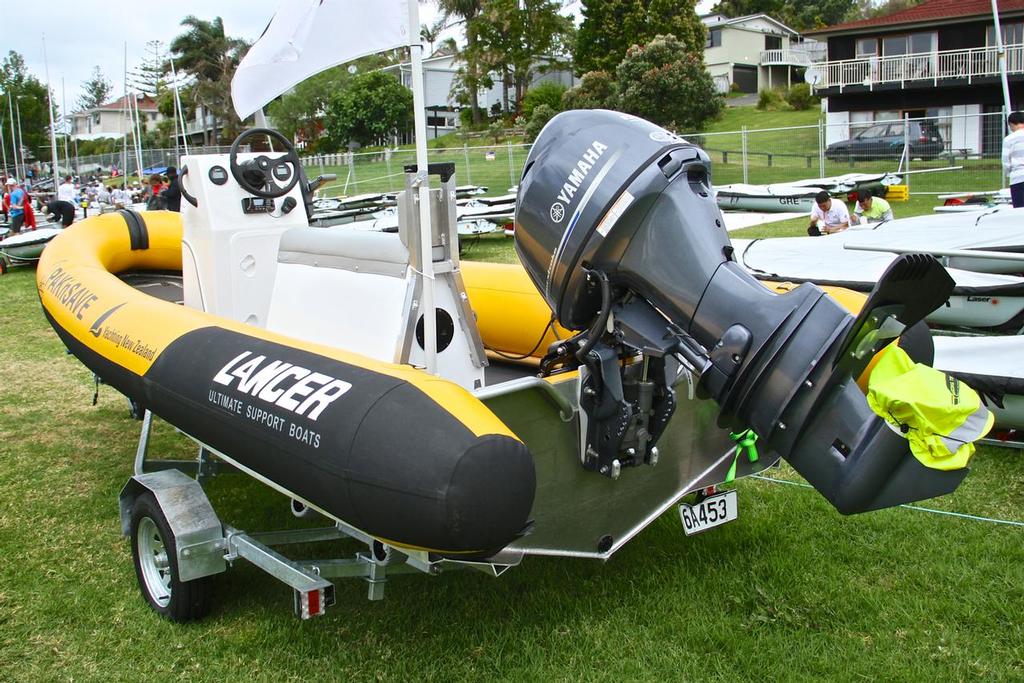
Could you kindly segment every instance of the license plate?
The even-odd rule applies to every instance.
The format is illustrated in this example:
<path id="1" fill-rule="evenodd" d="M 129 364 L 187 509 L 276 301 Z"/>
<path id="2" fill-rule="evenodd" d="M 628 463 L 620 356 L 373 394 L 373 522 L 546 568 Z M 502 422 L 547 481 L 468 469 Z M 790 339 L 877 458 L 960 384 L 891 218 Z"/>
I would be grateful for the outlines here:
<path id="1" fill-rule="evenodd" d="M 735 490 L 729 490 L 706 498 L 699 503 L 693 505 L 685 503 L 680 504 L 680 514 L 685 535 L 690 536 L 707 530 L 737 519 L 738 515 L 737 494 Z"/>

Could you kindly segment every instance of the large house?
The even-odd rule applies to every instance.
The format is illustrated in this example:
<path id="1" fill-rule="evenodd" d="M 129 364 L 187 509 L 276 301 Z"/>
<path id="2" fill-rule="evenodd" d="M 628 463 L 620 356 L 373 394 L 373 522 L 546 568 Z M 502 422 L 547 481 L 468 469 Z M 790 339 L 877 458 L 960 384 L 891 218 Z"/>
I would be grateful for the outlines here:
<path id="1" fill-rule="evenodd" d="M 74 140 L 93 140 L 101 138 L 120 138 L 132 129 L 130 116 L 127 112 L 128 105 L 135 106 L 123 97 L 116 100 L 84 111 L 71 114 L 71 135 Z M 164 117 L 158 110 L 156 102 L 148 96 L 136 95 L 128 95 L 135 98 L 140 116 L 140 123 L 144 131 L 153 130 Z"/>
<path id="2" fill-rule="evenodd" d="M 707 30 L 707 39 L 704 55 L 705 64 L 719 91 L 725 93 L 733 89 L 746 93 L 753 93 L 802 81 L 804 68 L 824 57 L 824 44 L 803 40 L 797 32 L 766 14 L 756 14 L 731 18 L 716 13 L 700 17 Z"/>
<path id="3" fill-rule="evenodd" d="M 424 92 L 427 115 L 428 135 L 430 139 L 449 133 L 459 126 L 459 110 L 452 96 L 453 86 L 459 70 L 458 55 L 444 54 L 423 59 Z M 571 69 L 543 71 L 537 68 L 534 72 L 530 87 L 542 82 L 552 81 L 570 88 L 577 84 Z M 491 111 L 495 106 L 502 107 L 504 93 L 500 78 L 494 76 L 494 86 L 489 89 L 481 89 L 479 95 L 479 106 L 486 111 Z M 411 64 L 405 63 L 387 67 L 382 70 L 397 75 L 405 86 L 411 89 L 412 85 Z"/>
<path id="4" fill-rule="evenodd" d="M 991 1 L 987 0 L 926 0 L 919 5 L 885 16 L 837 25 L 808 33 L 827 42 L 827 59 L 813 65 L 808 80 L 813 81 L 816 93 L 824 98 L 828 143 L 846 139 L 874 121 L 919 117 L 934 118 L 948 150 L 976 154 L 996 154 L 1003 134 L 1002 116 L 1003 104 Z M 1000 15 L 1012 106 L 1024 105 L 1024 0 L 1000 0 Z"/>

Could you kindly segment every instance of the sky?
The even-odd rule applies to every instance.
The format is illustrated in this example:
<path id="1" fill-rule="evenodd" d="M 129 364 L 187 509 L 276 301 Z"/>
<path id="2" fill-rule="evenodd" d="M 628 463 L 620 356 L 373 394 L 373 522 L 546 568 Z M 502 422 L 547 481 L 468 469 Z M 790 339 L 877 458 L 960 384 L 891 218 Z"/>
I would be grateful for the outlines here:
<path id="1" fill-rule="evenodd" d="M 129 69 L 138 65 L 145 53 L 147 40 L 161 40 L 166 47 L 175 36 L 182 32 L 179 21 L 191 13 L 206 21 L 221 15 L 227 35 L 253 41 L 258 38 L 277 9 L 291 0 L 180 0 L 131 3 L 89 0 L 3 0 L 4 10 L 0 14 L 0 52 L 5 57 L 11 49 L 24 56 L 29 71 L 45 84 L 44 35 L 51 87 L 62 112 L 61 99 L 66 101 L 68 111 L 74 111 L 84 81 L 88 80 L 94 66 L 99 66 L 105 76 L 114 86 L 114 97 L 123 93 L 125 42 Z M 421 23 L 432 23 L 438 15 L 435 2 L 421 4 Z M 62 78 L 67 95 L 62 93 Z"/>

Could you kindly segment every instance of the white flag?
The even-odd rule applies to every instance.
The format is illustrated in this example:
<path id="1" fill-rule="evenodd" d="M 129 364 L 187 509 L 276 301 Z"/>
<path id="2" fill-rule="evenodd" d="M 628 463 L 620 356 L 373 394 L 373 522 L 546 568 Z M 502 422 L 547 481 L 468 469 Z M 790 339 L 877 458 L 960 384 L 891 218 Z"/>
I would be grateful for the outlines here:
<path id="1" fill-rule="evenodd" d="M 334 66 L 365 56 L 410 44 L 409 29 L 409 8 L 406 0 L 287 0 L 276 14 L 262 36 L 257 40 L 239 66 L 232 82 L 232 96 L 235 109 L 240 118 L 244 119 L 303 80 Z"/>

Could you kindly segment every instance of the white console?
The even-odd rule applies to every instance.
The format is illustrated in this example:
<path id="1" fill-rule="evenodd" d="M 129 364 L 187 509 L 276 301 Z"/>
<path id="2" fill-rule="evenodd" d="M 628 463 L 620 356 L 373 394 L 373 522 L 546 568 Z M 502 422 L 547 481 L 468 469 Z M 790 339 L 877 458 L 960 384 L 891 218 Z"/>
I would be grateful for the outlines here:
<path id="1" fill-rule="evenodd" d="M 291 228 L 308 226 L 301 190 L 298 183 L 284 196 L 273 199 L 258 198 L 241 188 L 231 174 L 229 155 L 191 155 L 183 157 L 181 182 L 184 192 L 181 210 L 184 227 L 182 253 L 184 296 L 186 305 L 252 325 L 265 326 L 276 272 L 278 248 L 281 234 Z M 279 153 L 239 153 L 237 162 L 242 163 L 264 156 L 274 159 L 284 156 Z M 286 165 L 274 169 L 275 179 L 285 186 L 290 180 L 283 169 L 294 173 L 298 170 Z M 284 213 L 283 208 L 295 202 L 290 212 Z"/>

